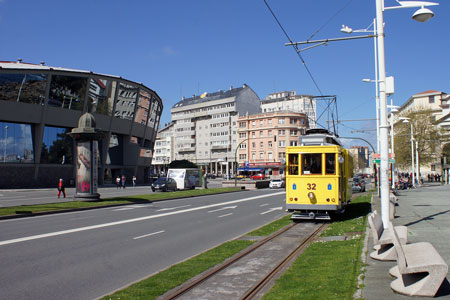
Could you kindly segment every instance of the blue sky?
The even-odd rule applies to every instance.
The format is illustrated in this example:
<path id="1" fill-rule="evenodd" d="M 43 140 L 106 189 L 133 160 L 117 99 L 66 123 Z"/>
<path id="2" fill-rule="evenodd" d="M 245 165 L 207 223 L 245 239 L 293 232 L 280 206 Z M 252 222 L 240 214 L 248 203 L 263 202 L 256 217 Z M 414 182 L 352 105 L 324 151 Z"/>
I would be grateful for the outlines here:
<path id="1" fill-rule="evenodd" d="M 144 84 L 157 92 L 165 103 L 161 124 L 170 121 L 170 108 L 182 97 L 236 87 L 246 83 L 262 98 L 273 92 L 287 90 L 296 90 L 298 94 L 321 95 L 292 48 L 284 46 L 287 41 L 262 0 L 177 0 L 155 1 L 82 0 L 72 1 L 40 0 L 0 0 L 0 60 L 15 60 L 21 57 L 24 62 L 37 63 L 45 61 L 45 65 L 81 69 L 101 73 L 117 75 Z M 430 7 L 435 13 L 435 17 L 425 24 L 410 20 L 415 9 L 391 10 L 384 13 L 385 25 L 386 75 L 395 77 L 394 104 L 402 104 L 412 95 L 429 89 L 450 92 L 449 72 L 450 66 L 450 34 L 449 1 L 441 0 L 439 6 Z M 362 83 L 361 78 L 374 78 L 374 52 L 372 39 L 330 43 L 301 53 L 323 95 L 337 95 L 339 119 L 344 120 L 375 118 L 375 84 Z M 357 30 L 368 27 L 375 16 L 375 0 L 266 0 L 294 41 L 307 40 L 318 30 L 312 39 L 321 39 L 347 36 L 339 31 L 343 23 Z M 356 133 L 351 130 L 375 129 L 375 121 L 344 122 L 338 131 L 343 136 L 358 136 L 369 140 L 375 144 L 375 131 Z M 395 0 L 385 0 L 385 6 L 396 6 Z M 364 144 L 356 140 L 353 145 Z"/>

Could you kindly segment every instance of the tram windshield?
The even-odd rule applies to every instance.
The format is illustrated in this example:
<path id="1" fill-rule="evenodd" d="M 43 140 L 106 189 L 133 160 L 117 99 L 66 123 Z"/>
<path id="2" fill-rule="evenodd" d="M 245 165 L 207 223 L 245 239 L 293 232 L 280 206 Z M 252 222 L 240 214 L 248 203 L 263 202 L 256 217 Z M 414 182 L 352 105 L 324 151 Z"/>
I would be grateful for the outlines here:
<path id="1" fill-rule="evenodd" d="M 322 172 L 322 154 L 320 153 L 313 153 L 309 154 L 303 154 L 302 157 L 302 174 L 308 175 L 309 174 L 321 174 Z"/>

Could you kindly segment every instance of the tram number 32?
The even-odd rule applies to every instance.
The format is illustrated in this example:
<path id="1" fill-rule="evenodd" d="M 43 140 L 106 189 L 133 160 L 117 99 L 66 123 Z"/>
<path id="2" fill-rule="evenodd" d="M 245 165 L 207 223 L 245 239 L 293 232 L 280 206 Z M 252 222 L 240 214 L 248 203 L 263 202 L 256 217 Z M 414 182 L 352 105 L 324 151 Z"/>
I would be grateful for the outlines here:
<path id="1" fill-rule="evenodd" d="M 314 183 L 310 184 L 312 183 L 308 183 L 307 186 L 307 190 L 316 190 L 316 184 Z"/>

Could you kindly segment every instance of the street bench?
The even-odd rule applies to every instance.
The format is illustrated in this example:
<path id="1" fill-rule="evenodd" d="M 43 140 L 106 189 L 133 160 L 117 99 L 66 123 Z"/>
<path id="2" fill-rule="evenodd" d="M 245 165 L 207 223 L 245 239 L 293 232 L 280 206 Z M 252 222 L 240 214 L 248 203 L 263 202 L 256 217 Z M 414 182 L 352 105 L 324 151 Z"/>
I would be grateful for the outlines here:
<path id="1" fill-rule="evenodd" d="M 372 232 L 374 243 L 374 247 L 375 251 L 370 254 L 370 257 L 377 260 L 387 261 L 396 260 L 397 257 L 393 242 L 393 238 L 390 232 L 384 229 L 381 217 L 375 210 L 374 212 L 370 214 L 368 219 L 370 227 Z M 398 233 L 400 240 L 403 245 L 407 243 L 407 226 L 396 226 L 395 228 Z"/>
<path id="2" fill-rule="evenodd" d="M 434 297 L 445 278 L 448 271 L 448 266 L 433 246 L 429 242 L 424 242 L 402 245 L 399 237 L 391 222 L 388 231 L 389 231 L 393 237 L 394 247 L 397 253 L 397 265 L 390 269 L 389 274 L 397 278 L 391 283 L 391 288 L 398 293 L 410 296 L 423 296 Z"/>

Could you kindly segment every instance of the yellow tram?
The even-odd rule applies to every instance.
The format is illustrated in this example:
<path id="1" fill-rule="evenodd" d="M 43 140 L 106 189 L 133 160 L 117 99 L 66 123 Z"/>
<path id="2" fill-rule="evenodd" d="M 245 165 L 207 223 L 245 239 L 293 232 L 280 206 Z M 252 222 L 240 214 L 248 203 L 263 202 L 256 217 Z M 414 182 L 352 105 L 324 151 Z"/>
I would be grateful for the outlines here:
<path id="1" fill-rule="evenodd" d="M 353 161 L 347 150 L 342 145 L 338 138 L 325 129 L 310 129 L 300 139 L 300 146 L 288 147 L 286 151 L 287 156 L 286 191 L 286 208 L 289 212 L 293 212 L 291 219 L 295 220 L 300 219 L 317 219 L 330 220 L 333 213 L 342 213 L 349 202 L 352 194 Z"/>

